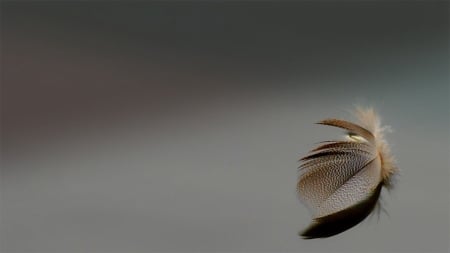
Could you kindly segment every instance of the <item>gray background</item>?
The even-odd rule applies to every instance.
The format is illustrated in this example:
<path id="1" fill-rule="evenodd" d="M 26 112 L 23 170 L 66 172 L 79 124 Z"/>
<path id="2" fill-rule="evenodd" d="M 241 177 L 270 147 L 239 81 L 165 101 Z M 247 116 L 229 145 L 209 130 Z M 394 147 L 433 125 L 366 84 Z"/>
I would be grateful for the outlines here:
<path id="1" fill-rule="evenodd" d="M 1 155 L 1 252 L 347 252 L 449 252 L 449 137 L 449 2 L 297 2 L 132 2 L 1 2 Z M 324 117 L 348 118 L 354 104 L 373 105 L 394 130 L 388 137 L 401 170 L 397 187 L 389 194 L 383 192 L 383 203 L 389 215 L 374 216 L 347 232 L 325 240 L 301 240 L 296 233 L 310 223 L 309 213 L 298 201 L 295 193 L 298 159 L 319 141 L 336 138 L 343 132 L 313 124 Z"/>

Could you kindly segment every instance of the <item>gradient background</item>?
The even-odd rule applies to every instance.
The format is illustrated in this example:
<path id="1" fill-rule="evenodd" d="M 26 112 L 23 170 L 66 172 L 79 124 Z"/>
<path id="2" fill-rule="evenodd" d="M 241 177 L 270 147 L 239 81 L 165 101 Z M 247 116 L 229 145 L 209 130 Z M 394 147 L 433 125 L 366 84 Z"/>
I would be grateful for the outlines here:
<path id="1" fill-rule="evenodd" d="M 325 252 L 449 252 L 449 156 L 450 152 L 449 33 L 449 2 L 298 2 L 132 2 L 1 2 L 1 155 L 1 252 Z M 384 192 L 383 201 L 389 215 L 374 216 L 347 232 L 325 240 L 301 240 L 296 233 L 311 222 L 306 208 L 299 203 L 295 193 L 298 159 L 318 142 L 342 135 L 339 130 L 312 124 L 326 117 L 350 118 L 347 112 L 354 104 L 373 105 L 394 130 L 388 137 L 401 170 L 398 186 L 390 195 Z"/>

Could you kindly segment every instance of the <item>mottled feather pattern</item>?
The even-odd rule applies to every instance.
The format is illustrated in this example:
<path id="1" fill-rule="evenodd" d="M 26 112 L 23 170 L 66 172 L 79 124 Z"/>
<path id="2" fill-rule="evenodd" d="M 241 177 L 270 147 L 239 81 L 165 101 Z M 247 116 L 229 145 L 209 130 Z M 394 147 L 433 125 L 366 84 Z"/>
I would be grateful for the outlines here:
<path id="1" fill-rule="evenodd" d="M 331 196 L 334 192 L 353 176 L 360 171 L 360 169 L 370 162 L 373 158 L 366 154 L 362 155 L 356 151 L 352 153 L 342 153 L 335 155 L 331 155 L 324 157 L 315 158 L 305 164 L 307 170 L 302 175 L 298 184 L 298 191 L 305 193 L 299 197 L 311 208 L 315 209 L 319 208 L 318 204 L 322 203 L 326 199 Z M 313 204 L 309 202 L 315 202 Z"/>
<path id="2" fill-rule="evenodd" d="M 309 228 L 301 233 L 304 239 L 309 239 L 329 237 L 340 233 L 354 226 L 363 220 L 367 215 L 371 213 L 373 209 L 377 202 L 381 192 L 382 184 L 380 183 L 374 191 L 372 195 L 368 198 L 362 201 L 355 205 L 350 207 L 345 210 L 334 213 L 333 214 L 314 219 L 313 222 Z"/>
<path id="3" fill-rule="evenodd" d="M 297 185 L 297 189 L 301 202 L 305 204 L 312 213 L 313 219 L 311 226 L 302 233 L 303 237 L 308 239 L 331 236 L 342 232 L 352 227 L 360 222 L 376 207 L 382 186 L 390 186 L 391 178 L 397 171 L 383 134 L 387 127 L 380 127 L 380 121 L 373 109 L 363 109 L 357 108 L 356 113 L 359 124 L 337 119 L 326 119 L 317 124 L 328 125 L 344 129 L 348 132 L 347 140 L 337 141 L 327 141 L 318 147 L 313 149 L 309 154 L 300 159 L 301 164 L 299 168 L 300 175 Z M 354 216 L 353 218 L 346 216 L 346 214 Z"/>
<path id="4" fill-rule="evenodd" d="M 333 141 L 322 145 L 310 151 L 313 152 L 319 151 L 321 150 L 334 151 L 355 150 L 362 150 L 370 153 L 371 151 L 370 146 L 364 143 L 360 143 L 349 141 Z"/>

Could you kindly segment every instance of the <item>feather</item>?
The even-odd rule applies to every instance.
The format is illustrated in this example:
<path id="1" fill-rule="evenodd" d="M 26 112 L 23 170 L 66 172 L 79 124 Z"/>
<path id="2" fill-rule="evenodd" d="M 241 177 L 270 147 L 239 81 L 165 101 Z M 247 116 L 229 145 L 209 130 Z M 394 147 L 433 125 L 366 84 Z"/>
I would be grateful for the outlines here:
<path id="1" fill-rule="evenodd" d="M 365 109 L 357 108 L 356 113 L 358 120 L 357 124 L 343 120 L 335 119 L 320 120 L 319 124 L 332 126 L 348 130 L 348 141 L 328 141 L 313 150 L 306 156 L 300 159 L 302 163 L 299 168 L 300 174 L 297 186 L 297 191 L 300 199 L 313 215 L 313 223 L 300 235 L 307 239 L 329 237 L 340 233 L 358 224 L 370 214 L 378 204 L 382 187 L 392 187 L 392 177 L 398 172 L 393 157 L 390 153 L 389 147 L 384 138 L 384 132 L 389 128 L 380 126 L 380 121 L 373 109 Z"/>

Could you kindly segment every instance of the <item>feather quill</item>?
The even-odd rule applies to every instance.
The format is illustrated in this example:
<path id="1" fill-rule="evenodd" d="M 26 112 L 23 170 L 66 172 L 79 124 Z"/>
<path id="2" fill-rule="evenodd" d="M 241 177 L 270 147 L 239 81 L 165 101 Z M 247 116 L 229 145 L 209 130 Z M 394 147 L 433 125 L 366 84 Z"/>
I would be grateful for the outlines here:
<path id="1" fill-rule="evenodd" d="M 318 124 L 332 126 L 348 130 L 348 140 L 342 141 L 328 141 L 313 150 L 306 156 L 299 160 L 303 163 L 299 167 L 300 174 L 297 186 L 297 191 L 300 199 L 313 214 L 313 221 L 309 227 L 300 234 L 306 239 L 329 237 L 340 233 L 356 225 L 366 218 L 377 206 L 382 187 L 391 188 L 393 176 L 398 172 L 393 157 L 390 153 L 389 147 L 384 137 L 384 133 L 390 128 L 381 126 L 379 118 L 372 108 L 357 108 L 355 113 L 357 118 L 357 123 L 336 119 L 329 119 L 321 120 Z"/>

